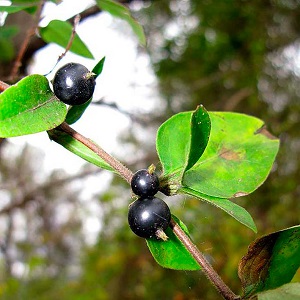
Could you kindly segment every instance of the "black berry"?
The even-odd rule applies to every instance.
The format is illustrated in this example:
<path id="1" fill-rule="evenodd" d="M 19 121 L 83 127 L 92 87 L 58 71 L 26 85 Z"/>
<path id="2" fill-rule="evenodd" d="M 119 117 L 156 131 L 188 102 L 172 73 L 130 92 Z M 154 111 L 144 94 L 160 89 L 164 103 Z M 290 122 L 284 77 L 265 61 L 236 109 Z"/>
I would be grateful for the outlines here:
<path id="1" fill-rule="evenodd" d="M 159 230 L 165 231 L 169 224 L 171 219 L 171 215 L 170 210 L 167 204 L 162 200 L 158 198 L 141 198 L 132 203 L 129 208 L 128 217 L 128 222 L 131 229 L 135 234 L 143 238 L 147 238 L 158 237 L 157 235 Z"/>
<path id="2" fill-rule="evenodd" d="M 86 67 L 80 64 L 76 63 L 68 63 L 59 69 L 56 73 L 53 80 L 53 87 L 54 93 L 58 99 L 67 104 L 72 105 L 79 105 L 84 103 L 88 101 L 92 97 L 95 87 L 96 82 L 95 81 L 94 74 L 89 71 Z"/>
<path id="3" fill-rule="evenodd" d="M 134 174 L 131 181 L 131 187 L 133 192 L 137 195 L 143 197 L 149 197 L 153 196 L 158 192 L 159 188 L 159 181 L 158 177 L 156 173 L 152 173 L 150 174 L 148 170 L 144 169 L 141 169 Z"/>

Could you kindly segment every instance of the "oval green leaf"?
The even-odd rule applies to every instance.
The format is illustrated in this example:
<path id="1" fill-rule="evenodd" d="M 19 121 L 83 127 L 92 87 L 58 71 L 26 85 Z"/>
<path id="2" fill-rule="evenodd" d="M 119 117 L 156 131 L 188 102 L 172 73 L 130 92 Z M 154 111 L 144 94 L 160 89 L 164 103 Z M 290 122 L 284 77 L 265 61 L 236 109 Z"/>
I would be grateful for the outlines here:
<path id="1" fill-rule="evenodd" d="M 66 21 L 57 20 L 53 20 L 45 27 L 39 28 L 40 35 L 45 42 L 50 43 L 55 43 L 65 48 L 66 48 L 72 35 L 73 29 L 71 24 Z M 69 51 L 84 57 L 93 59 L 94 58 L 92 54 L 88 48 L 85 44 L 80 38 L 76 32 Z"/>
<path id="2" fill-rule="evenodd" d="M 109 13 L 113 16 L 121 19 L 127 22 L 131 27 L 133 31 L 136 35 L 138 37 L 139 43 L 143 46 L 147 45 L 146 44 L 146 40 L 143 28 L 131 15 L 129 9 L 121 4 L 111 0 L 96 0 L 97 4 L 99 8 Z"/>
<path id="3" fill-rule="evenodd" d="M 243 293 L 247 298 L 259 292 L 276 288 L 291 281 L 300 266 L 300 225 L 293 227 L 264 236 L 256 240 L 249 246 L 247 254 L 242 259 L 239 265 L 239 276 L 241 280 L 243 289 Z"/>
<path id="4" fill-rule="evenodd" d="M 9 137 L 25 135 L 35 133 L 52 129 L 59 125 L 64 121 L 66 114 L 66 106 L 54 96 L 49 86 L 48 80 L 43 75 L 31 75 L 26 77 L 0 94 L 0 137 Z"/>
<path id="5" fill-rule="evenodd" d="M 56 142 L 71 152 L 87 161 L 88 162 L 93 164 L 99 167 L 110 171 L 114 171 L 106 162 L 91 150 L 80 142 L 78 141 L 68 134 L 61 130 L 60 131 L 59 127 L 47 132 L 50 138 L 50 139 Z"/>
<path id="6" fill-rule="evenodd" d="M 256 233 L 257 233 L 257 229 L 252 217 L 251 216 L 244 208 L 229 200 L 224 198 L 219 198 L 210 196 L 203 194 L 200 193 L 189 188 L 188 188 L 183 187 L 178 190 L 178 193 L 183 193 L 188 195 L 193 196 L 201 200 L 209 203 L 221 209 L 230 215 L 238 221 L 252 230 Z"/>
<path id="7" fill-rule="evenodd" d="M 23 10 L 27 10 L 28 8 L 32 8 L 37 6 L 38 4 L 38 2 L 34 2 L 36 3 L 28 4 L 15 5 L 5 6 L 0 6 L 0 12 L 5 12 L 9 14 L 15 13 L 19 12 Z"/>
<path id="8" fill-rule="evenodd" d="M 167 241 L 158 240 L 154 239 L 147 239 L 147 244 L 150 251 L 152 255 L 158 264 L 165 268 L 177 270 L 200 270 L 201 268 L 192 256 L 181 242 L 176 236 L 173 232 L 169 226 L 165 232 L 168 237 Z M 179 219 L 174 216 L 172 216 L 176 222 L 182 229 L 187 235 L 189 234 L 186 226 Z"/>
<path id="9" fill-rule="evenodd" d="M 102 73 L 105 61 L 105 57 L 103 57 L 95 66 L 92 71 L 95 75 L 95 79 L 96 78 Z"/>
<path id="10" fill-rule="evenodd" d="M 68 110 L 67 117 L 66 115 L 66 120 L 65 120 L 69 125 L 73 124 L 79 120 L 87 108 L 90 104 L 92 100 L 91 98 L 90 100 L 83 104 L 74 106 L 70 106 Z"/>
<path id="11" fill-rule="evenodd" d="M 174 177 L 174 173 L 180 179 L 185 169 L 189 169 L 196 163 L 203 153 L 207 145 L 210 132 L 210 118 L 203 106 L 199 106 L 194 112 L 184 112 L 175 115 L 162 124 L 158 130 L 157 134 L 156 145 L 159 158 L 163 167 L 163 177 Z"/>
<path id="12" fill-rule="evenodd" d="M 266 179 L 271 169 L 279 148 L 279 140 L 273 136 L 265 129 L 264 124 L 261 120 L 254 117 L 238 113 L 222 112 L 209 112 L 212 125 L 210 139 L 205 151 L 197 163 L 190 169 L 185 172 L 182 181 L 183 185 L 201 193 L 211 196 L 221 198 L 230 198 L 247 195 L 259 187 Z"/>

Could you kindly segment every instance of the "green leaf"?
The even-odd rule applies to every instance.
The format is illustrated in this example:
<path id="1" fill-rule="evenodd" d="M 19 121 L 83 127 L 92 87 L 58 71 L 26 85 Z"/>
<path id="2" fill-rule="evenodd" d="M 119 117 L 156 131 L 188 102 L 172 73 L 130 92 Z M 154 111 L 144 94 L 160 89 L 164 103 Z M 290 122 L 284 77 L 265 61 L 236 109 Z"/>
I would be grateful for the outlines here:
<path id="1" fill-rule="evenodd" d="M 257 300 L 300 300 L 300 283 L 289 283 L 291 284 L 286 284 L 278 288 L 273 290 L 269 290 L 265 292 L 257 294 Z"/>
<path id="2" fill-rule="evenodd" d="M 10 40 L 6 39 L 0 38 L 0 50 L 1 48 L 0 55 L 0 61 L 4 61 L 6 62 L 10 61 L 14 58 L 15 54 L 15 50 L 13 44 Z"/>
<path id="3" fill-rule="evenodd" d="M 90 100 L 83 104 L 74 106 L 70 106 L 68 110 L 68 112 L 66 118 L 66 122 L 71 125 L 72 124 L 78 121 L 81 117 L 91 102 L 92 100 L 91 98 Z"/>
<path id="4" fill-rule="evenodd" d="M 192 114 L 191 121 L 191 129 L 190 148 L 188 158 L 187 165 L 185 169 L 185 172 L 191 168 L 199 159 L 202 155 L 208 143 L 209 138 L 211 129 L 211 125 L 210 118 L 208 113 L 201 104 Z"/>
<path id="5" fill-rule="evenodd" d="M 203 194 L 200 193 L 189 188 L 185 188 L 183 187 L 178 190 L 178 193 L 182 193 L 190 195 L 196 197 L 217 207 L 223 210 L 234 218 L 238 221 L 257 233 L 257 229 L 252 217 L 251 216 L 244 208 L 227 199 L 214 197 Z"/>
<path id="6" fill-rule="evenodd" d="M 17 26 L 6 26 L 4 27 L 0 27 L 0 50 L 1 48 L 0 55 L 0 60 L 3 61 L 9 61 L 13 59 L 15 55 L 15 50 L 12 42 L 12 38 L 17 34 L 19 30 Z"/>
<path id="7" fill-rule="evenodd" d="M 71 24 L 65 21 L 56 20 L 52 20 L 46 27 L 41 27 L 39 30 L 42 38 L 45 42 L 50 43 L 55 43 L 65 48 L 66 48 L 72 35 L 73 28 Z M 94 58 L 92 54 L 84 43 L 80 38 L 76 32 L 70 49 L 74 53 L 84 57 L 93 59 Z"/>
<path id="8" fill-rule="evenodd" d="M 7 12 L 9 14 L 16 13 L 20 11 L 25 10 L 29 8 L 32 8 L 38 5 L 38 2 L 34 2 L 36 3 L 28 4 L 16 5 L 4 6 L 0 6 L 0 12 Z"/>
<path id="9" fill-rule="evenodd" d="M 105 60 L 105 57 L 103 57 L 96 65 L 93 69 L 92 71 L 95 75 L 96 73 L 95 78 L 96 78 L 102 73 Z"/>
<path id="10" fill-rule="evenodd" d="M 31 75 L 26 77 L 0 94 L 0 137 L 10 137 L 30 134 L 52 129 L 59 125 L 64 121 L 66 114 L 66 106 L 54 96 L 49 86 L 48 80 L 43 75 Z"/>
<path id="11" fill-rule="evenodd" d="M 129 9 L 121 4 L 111 0 L 96 0 L 97 4 L 99 8 L 109 13 L 113 16 L 124 20 L 129 24 L 134 32 L 138 38 L 140 44 L 144 46 L 146 45 L 146 40 L 143 28 L 131 15 Z"/>
<path id="12" fill-rule="evenodd" d="M 59 128 L 59 127 L 47 132 L 50 138 L 50 139 L 56 142 L 71 152 L 89 162 L 99 167 L 108 170 L 115 172 L 114 171 L 109 165 L 96 154 L 91 150 L 80 142 L 75 139 L 63 131 L 62 132 Z"/>
<path id="13" fill-rule="evenodd" d="M 246 210 L 229 200 L 231 198 L 245 195 L 253 191 L 263 183 L 270 171 L 279 147 L 279 141 L 266 130 L 262 121 L 253 117 L 236 113 L 226 113 L 208 112 L 201 106 L 194 112 L 184 112 L 175 115 L 162 124 L 157 133 L 157 151 L 163 169 L 163 173 L 160 178 L 161 182 L 161 191 L 170 195 L 181 193 L 185 193 L 196 197 L 212 204 L 222 209 L 246 226 L 256 232 L 256 227 L 251 216 Z"/>
<path id="14" fill-rule="evenodd" d="M 169 227 L 165 232 L 168 237 L 168 241 L 164 241 L 155 239 L 147 239 L 147 244 L 152 255 L 158 264 L 165 268 L 173 269 L 178 270 L 200 270 L 201 268 L 192 256 L 181 242 L 176 236 L 173 232 L 173 230 Z M 173 218 L 186 234 L 188 235 L 188 231 L 185 225 L 179 219 L 172 215 Z"/>
<path id="15" fill-rule="evenodd" d="M 207 145 L 210 132 L 210 120 L 208 114 L 203 106 L 199 106 L 194 112 L 184 112 L 175 115 L 162 124 L 158 130 L 156 143 L 158 155 L 163 167 L 163 173 L 165 177 L 174 175 L 181 178 L 183 171 L 192 167 L 202 155 Z"/>
<path id="16" fill-rule="evenodd" d="M 0 27 L 0 38 L 6 39 L 10 39 L 14 37 L 19 31 L 19 27 L 14 25 L 10 26 L 6 25 L 5 27 Z"/>
<path id="17" fill-rule="evenodd" d="M 229 198 L 243 196 L 252 192 L 260 186 L 266 179 L 271 169 L 279 148 L 279 140 L 273 136 L 266 130 L 262 121 L 254 117 L 242 114 L 226 112 L 211 112 L 209 114 L 211 119 L 212 127 L 210 139 L 205 151 L 197 163 L 190 169 L 186 171 L 183 177 L 182 184 L 196 191 L 210 196 L 222 198 Z"/>
<path id="18" fill-rule="evenodd" d="M 300 225 L 266 235 L 256 240 L 249 246 L 247 254 L 242 259 L 239 265 L 239 276 L 241 280 L 245 297 L 249 297 L 256 293 L 276 288 L 291 281 L 300 266 Z"/>

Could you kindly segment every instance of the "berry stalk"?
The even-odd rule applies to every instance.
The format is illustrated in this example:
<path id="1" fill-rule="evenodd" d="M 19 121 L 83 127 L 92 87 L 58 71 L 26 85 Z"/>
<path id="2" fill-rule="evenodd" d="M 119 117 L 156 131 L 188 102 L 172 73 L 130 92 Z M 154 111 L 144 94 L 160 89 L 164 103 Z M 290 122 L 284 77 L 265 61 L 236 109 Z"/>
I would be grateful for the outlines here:
<path id="1" fill-rule="evenodd" d="M 119 161 L 113 157 L 89 139 L 85 137 L 76 131 L 72 128 L 65 122 L 64 122 L 58 127 L 62 130 L 80 142 L 91 150 L 105 161 L 124 179 L 130 184 L 133 174 L 134 173 L 130 170 Z"/>
<path id="2" fill-rule="evenodd" d="M 188 236 L 172 218 L 169 225 L 177 237 L 182 243 L 188 251 L 202 268 L 202 270 L 206 276 L 215 287 L 223 298 L 227 300 L 239 300 L 240 296 L 237 295 L 228 287 L 206 259 L 202 252 L 196 247 Z M 58 127 L 62 130 L 86 146 L 99 156 L 105 161 L 122 177 L 131 185 L 132 178 L 134 174 L 126 167 L 120 162 L 106 152 L 99 146 L 94 143 L 90 140 L 74 130 L 65 122 Z"/>
<path id="3" fill-rule="evenodd" d="M 10 87 L 10 85 L 0 80 L 0 92 L 2 92 L 8 88 Z"/>

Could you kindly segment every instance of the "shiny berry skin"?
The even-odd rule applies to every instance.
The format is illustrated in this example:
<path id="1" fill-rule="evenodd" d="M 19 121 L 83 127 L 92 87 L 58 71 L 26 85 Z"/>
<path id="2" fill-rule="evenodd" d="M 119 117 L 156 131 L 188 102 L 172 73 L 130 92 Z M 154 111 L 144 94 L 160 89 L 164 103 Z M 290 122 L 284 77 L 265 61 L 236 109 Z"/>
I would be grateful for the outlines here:
<path id="1" fill-rule="evenodd" d="M 89 71 L 86 67 L 80 64 L 76 63 L 68 63 L 59 69 L 56 73 L 53 80 L 53 87 L 54 93 L 58 99 L 67 104 L 72 105 L 78 105 L 83 104 L 89 100 L 90 100 L 94 92 L 96 82 L 95 81 L 94 74 Z"/>
<path id="2" fill-rule="evenodd" d="M 156 173 L 152 173 L 150 174 L 148 170 L 144 169 L 141 169 L 134 174 L 131 181 L 131 188 L 134 194 L 135 194 L 141 197 L 149 197 L 153 196 L 158 192 L 159 188 L 159 179 Z"/>
<path id="3" fill-rule="evenodd" d="M 167 204 L 163 200 L 156 198 L 149 197 L 147 198 L 141 198 L 132 203 L 129 207 L 128 216 L 128 222 L 131 229 L 135 234 L 141 237 L 146 239 L 154 237 L 158 238 L 157 233 L 158 230 L 166 230 L 169 224 L 171 219 L 171 215 L 170 210 Z"/>

